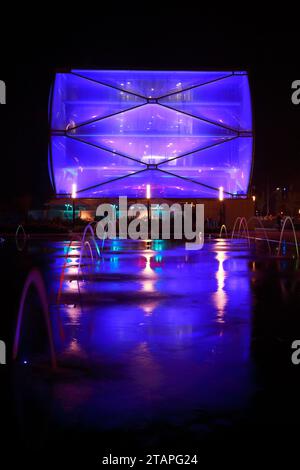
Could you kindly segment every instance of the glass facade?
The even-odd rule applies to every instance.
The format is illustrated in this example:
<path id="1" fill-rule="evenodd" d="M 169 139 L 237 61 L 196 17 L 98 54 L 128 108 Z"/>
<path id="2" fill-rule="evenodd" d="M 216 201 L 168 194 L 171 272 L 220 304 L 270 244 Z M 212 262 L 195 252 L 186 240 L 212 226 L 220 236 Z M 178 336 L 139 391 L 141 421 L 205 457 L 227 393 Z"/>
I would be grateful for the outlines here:
<path id="1" fill-rule="evenodd" d="M 120 195 L 142 198 L 146 197 L 146 186 L 151 184 L 151 197 L 188 197 L 211 198 L 218 197 L 219 186 L 223 186 L 225 197 L 246 195 L 251 174 L 253 142 L 251 100 L 247 72 L 114 71 L 106 70 L 73 70 L 68 73 L 57 73 L 51 95 L 50 108 L 50 119 L 51 133 L 49 155 L 49 169 L 52 183 L 57 196 L 70 196 L 75 185 L 77 197 L 116 197 Z"/>

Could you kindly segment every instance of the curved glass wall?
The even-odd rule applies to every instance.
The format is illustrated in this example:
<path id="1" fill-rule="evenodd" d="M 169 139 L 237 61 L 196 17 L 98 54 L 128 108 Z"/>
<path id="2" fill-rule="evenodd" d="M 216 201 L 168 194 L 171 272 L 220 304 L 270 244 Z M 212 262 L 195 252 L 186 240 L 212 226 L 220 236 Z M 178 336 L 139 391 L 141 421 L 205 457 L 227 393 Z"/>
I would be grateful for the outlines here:
<path id="1" fill-rule="evenodd" d="M 57 196 L 70 196 L 75 184 L 78 197 L 115 197 L 121 195 L 132 197 L 145 197 L 147 184 L 151 185 L 151 197 L 210 197 L 218 197 L 219 186 L 223 186 L 225 197 L 247 195 L 251 171 L 253 142 L 251 100 L 247 73 L 243 72 L 202 72 L 74 70 L 68 73 L 57 73 L 52 91 L 50 111 L 51 136 L 49 158 L 51 179 Z"/>

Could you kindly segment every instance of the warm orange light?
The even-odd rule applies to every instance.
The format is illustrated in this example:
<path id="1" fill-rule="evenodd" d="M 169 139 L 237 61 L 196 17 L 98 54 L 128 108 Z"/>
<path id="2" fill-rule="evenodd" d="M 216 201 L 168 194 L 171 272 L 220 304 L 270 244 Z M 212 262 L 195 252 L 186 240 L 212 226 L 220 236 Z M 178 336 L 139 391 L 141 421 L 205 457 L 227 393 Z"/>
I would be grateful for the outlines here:
<path id="1" fill-rule="evenodd" d="M 220 188 L 219 186 L 219 201 L 223 201 L 224 199 L 224 189 L 222 185 Z"/>
<path id="2" fill-rule="evenodd" d="M 257 201 L 256 200 L 256 196 L 254 194 L 252 197 L 253 202 Z"/>

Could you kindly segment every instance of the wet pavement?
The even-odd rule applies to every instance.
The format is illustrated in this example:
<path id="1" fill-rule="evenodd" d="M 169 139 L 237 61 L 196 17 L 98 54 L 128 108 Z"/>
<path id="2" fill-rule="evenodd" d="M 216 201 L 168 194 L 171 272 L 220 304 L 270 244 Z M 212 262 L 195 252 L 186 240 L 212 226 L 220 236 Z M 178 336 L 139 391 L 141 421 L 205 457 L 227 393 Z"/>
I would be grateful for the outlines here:
<path id="1" fill-rule="evenodd" d="M 69 458 L 69 446 L 74 446 L 72 456 L 96 459 L 112 448 L 117 453 L 124 449 L 139 453 L 175 448 L 179 451 L 200 448 L 203 454 L 217 444 L 230 453 L 232 440 L 240 445 L 259 446 L 267 432 L 272 434 L 274 443 L 282 431 L 291 433 L 291 439 L 300 417 L 300 371 L 291 362 L 291 342 L 300 337 L 300 270 L 296 259 L 269 257 L 264 249 L 249 248 L 245 240 L 209 240 L 201 251 L 186 251 L 183 245 L 165 241 L 141 242 L 115 240 L 105 244 L 103 255 L 99 260 L 94 249 L 83 257 L 82 267 L 78 270 L 79 246 L 76 241 L 68 252 L 68 241 L 35 240 L 28 243 L 26 249 L 13 254 L 12 246 L 2 253 L 2 267 L 12 259 L 11 275 L 19 265 L 21 274 L 14 283 L 22 288 L 23 272 L 37 265 L 44 278 L 49 300 L 49 307 L 58 367 L 53 373 L 44 349 L 48 341 L 36 295 L 32 292 L 25 308 L 17 366 L 10 365 L 10 400 L 14 416 L 7 415 L 21 448 L 45 452 L 51 447 L 53 452 L 63 449 Z M 7 282 L 1 298 L 11 295 L 12 284 Z M 16 317 L 16 308 L 11 304 L 11 315 Z M 3 331 L 11 331 L 5 323 Z"/>

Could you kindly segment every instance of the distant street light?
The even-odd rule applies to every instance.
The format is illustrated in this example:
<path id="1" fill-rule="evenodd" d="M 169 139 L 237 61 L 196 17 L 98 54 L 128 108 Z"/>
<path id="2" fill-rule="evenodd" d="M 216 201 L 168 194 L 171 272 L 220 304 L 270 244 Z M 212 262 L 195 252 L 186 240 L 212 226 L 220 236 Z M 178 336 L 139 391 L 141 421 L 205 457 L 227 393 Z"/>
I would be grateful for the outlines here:
<path id="1" fill-rule="evenodd" d="M 72 185 L 72 196 L 71 194 L 72 199 L 75 199 L 76 197 L 77 189 L 77 185 L 78 184 L 74 183 Z"/>
<path id="2" fill-rule="evenodd" d="M 152 185 L 148 184 L 146 186 L 146 198 L 149 199 L 151 198 L 151 186 Z"/>
<path id="3" fill-rule="evenodd" d="M 220 210 L 220 225 L 221 227 L 224 223 L 225 225 L 225 214 L 224 197 L 224 190 L 223 186 L 220 186 L 219 188 L 219 192 Z"/>
<path id="4" fill-rule="evenodd" d="M 223 201 L 224 199 L 224 190 L 223 186 L 220 186 L 219 189 L 219 201 Z"/>
<path id="5" fill-rule="evenodd" d="M 148 221 L 148 238 L 150 238 L 150 218 L 151 220 L 150 213 L 150 208 L 151 190 L 151 186 L 152 185 L 148 184 L 146 186 L 146 197 L 148 204 L 147 203 Z"/>
<path id="6" fill-rule="evenodd" d="M 74 183 L 72 185 L 72 191 L 71 195 L 72 199 L 73 215 L 73 230 L 75 226 L 75 201 L 77 193 L 77 185 L 78 184 Z"/>

